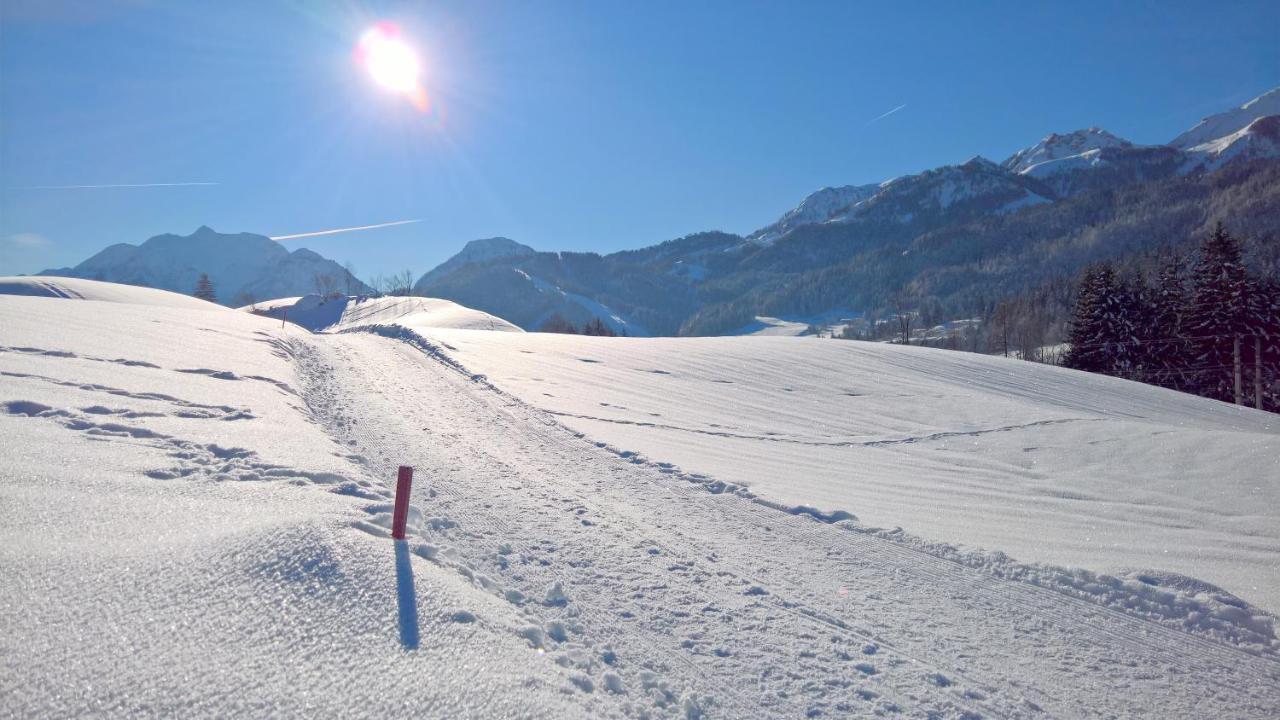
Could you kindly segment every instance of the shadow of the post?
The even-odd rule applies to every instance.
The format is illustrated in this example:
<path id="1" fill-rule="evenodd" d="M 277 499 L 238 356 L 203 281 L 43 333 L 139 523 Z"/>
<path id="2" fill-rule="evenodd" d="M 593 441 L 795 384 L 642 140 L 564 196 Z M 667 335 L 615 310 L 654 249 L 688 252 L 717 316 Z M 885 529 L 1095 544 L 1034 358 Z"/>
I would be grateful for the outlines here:
<path id="1" fill-rule="evenodd" d="M 419 625 L 414 580 L 407 541 L 396 539 L 395 544 L 400 641 L 406 650 L 416 650 L 419 646 Z"/>

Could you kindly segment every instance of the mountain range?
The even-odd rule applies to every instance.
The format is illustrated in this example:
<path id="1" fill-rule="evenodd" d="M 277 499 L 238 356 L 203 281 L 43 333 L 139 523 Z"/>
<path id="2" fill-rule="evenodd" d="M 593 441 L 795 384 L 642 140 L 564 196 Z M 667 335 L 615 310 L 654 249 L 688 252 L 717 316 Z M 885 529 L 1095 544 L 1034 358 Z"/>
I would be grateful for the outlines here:
<path id="1" fill-rule="evenodd" d="M 541 252 L 505 239 L 476 241 L 415 284 L 415 293 L 451 299 L 503 317 L 533 330 L 554 313 L 580 323 L 595 316 L 630 334 L 685 335 L 726 334 L 750 327 L 756 316 L 815 318 L 933 306 L 960 318 L 999 298 L 1052 278 L 1072 275 L 1092 261 L 1118 258 L 1189 239 L 1220 219 L 1237 232 L 1266 243 L 1280 234 L 1280 87 L 1240 107 L 1210 117 L 1165 145 L 1138 145 L 1097 127 L 1054 134 L 998 163 L 980 157 L 879 183 L 821 188 L 771 224 L 745 236 L 716 232 L 698 233 L 647 248 L 609 254 Z"/>
<path id="2" fill-rule="evenodd" d="M 555 314 L 580 324 L 598 316 L 616 331 L 634 335 L 700 335 L 733 333 L 752 325 L 757 316 L 812 318 L 931 308 L 945 316 L 967 317 L 997 298 L 1020 292 L 1051 279 L 1072 276 L 1091 261 L 1121 258 L 1192 238 L 1217 220 L 1257 242 L 1273 244 L 1280 230 L 1280 91 L 1279 87 L 1241 106 L 1209 117 L 1164 145 L 1138 145 L 1097 127 L 1048 136 L 999 163 L 980 157 L 879 183 L 821 188 L 769 225 L 744 236 L 720 232 L 700 232 L 649 247 L 606 254 L 539 251 L 504 237 L 476 240 L 415 282 L 413 294 L 448 299 L 505 318 L 525 329 L 537 329 Z M 223 302 L 313 293 L 318 275 L 353 293 L 368 289 L 338 265 L 308 250 L 289 251 L 260 234 L 223 235 L 204 227 L 189 236 L 161 235 L 138 246 L 115 244 L 75 267 L 44 272 L 191 292 L 199 273 L 209 273 Z"/>
<path id="3" fill-rule="evenodd" d="M 222 234 L 204 225 L 187 236 L 168 234 L 153 237 L 139 245 L 121 243 L 110 246 L 74 267 L 47 270 L 39 274 L 100 280 L 191 293 L 201 274 L 207 274 L 212 282 L 219 301 L 231 305 L 246 305 L 258 300 L 303 295 L 317 291 L 319 285 L 355 294 L 368 292 L 369 288 L 337 263 L 307 249 L 289 250 L 269 237 L 250 233 Z"/>

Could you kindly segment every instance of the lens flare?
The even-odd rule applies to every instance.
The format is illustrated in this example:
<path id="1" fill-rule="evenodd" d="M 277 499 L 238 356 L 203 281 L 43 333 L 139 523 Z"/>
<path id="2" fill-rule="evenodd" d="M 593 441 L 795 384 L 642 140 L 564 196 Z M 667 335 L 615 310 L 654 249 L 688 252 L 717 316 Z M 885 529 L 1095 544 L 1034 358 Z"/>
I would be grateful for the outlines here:
<path id="1" fill-rule="evenodd" d="M 420 81 L 421 63 L 416 52 L 401 36 L 400 29 L 393 23 L 383 21 L 363 33 L 356 48 L 356 59 L 364 67 L 376 84 L 388 90 L 408 97 L 419 110 L 426 110 L 426 93 Z"/>

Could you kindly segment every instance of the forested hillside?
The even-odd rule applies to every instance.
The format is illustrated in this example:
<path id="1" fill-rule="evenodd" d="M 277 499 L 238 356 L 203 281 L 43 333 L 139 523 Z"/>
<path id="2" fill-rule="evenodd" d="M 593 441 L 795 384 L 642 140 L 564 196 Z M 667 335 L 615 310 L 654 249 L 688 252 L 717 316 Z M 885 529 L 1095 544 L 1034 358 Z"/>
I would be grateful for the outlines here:
<path id="1" fill-rule="evenodd" d="M 1171 177 L 1158 181 L 1085 191 L 1059 202 L 1027 208 L 1015 214 L 996 215 L 910 237 L 838 225 L 808 226 L 784 243 L 804 243 L 826 248 L 841 246 L 854 251 L 847 262 L 802 273 L 780 274 L 761 271 L 750 273 L 755 289 L 732 301 L 703 307 L 682 326 L 682 334 L 716 334 L 745 324 L 755 315 L 813 315 L 834 306 L 876 312 L 919 312 L 926 322 L 989 315 L 1001 299 L 1012 299 L 1063 279 L 1071 279 L 1089 264 L 1106 259 L 1126 265 L 1165 248 L 1194 244 L 1218 221 L 1257 249 L 1248 256 L 1266 269 L 1274 266 L 1280 223 L 1280 163 L 1272 160 L 1235 163 L 1215 173 Z M 871 235 L 888 240 L 860 251 Z M 1069 298 L 1057 304 L 1065 310 Z"/>

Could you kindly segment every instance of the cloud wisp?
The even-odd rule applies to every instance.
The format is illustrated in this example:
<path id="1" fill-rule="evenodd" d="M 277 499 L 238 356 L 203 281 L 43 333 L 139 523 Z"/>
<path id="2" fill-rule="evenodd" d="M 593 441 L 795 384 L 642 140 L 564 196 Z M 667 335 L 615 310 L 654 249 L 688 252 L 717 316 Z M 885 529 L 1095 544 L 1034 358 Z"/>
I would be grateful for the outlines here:
<path id="1" fill-rule="evenodd" d="M 26 190 L 60 190 L 93 189 L 134 188 L 175 187 L 208 186 L 215 186 L 221 184 L 216 182 L 178 182 L 176 183 L 149 183 L 127 184 L 93 184 L 71 185 L 47 185 L 18 187 L 13 189 Z"/>
<path id="2" fill-rule="evenodd" d="M 38 248 L 46 246 L 50 244 L 49 240 L 43 236 L 36 233 L 24 232 L 9 236 L 8 240 L 11 245 L 23 248 Z"/>
<path id="3" fill-rule="evenodd" d="M 270 239 L 278 241 L 329 235 L 382 228 L 417 223 L 423 221 L 420 219 L 409 219 L 361 226 L 347 227 L 300 233 L 272 236 Z"/>
<path id="4" fill-rule="evenodd" d="M 869 125 L 885 118 L 907 107 L 907 104 L 904 103 L 870 120 L 865 124 Z"/>

